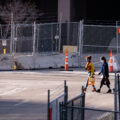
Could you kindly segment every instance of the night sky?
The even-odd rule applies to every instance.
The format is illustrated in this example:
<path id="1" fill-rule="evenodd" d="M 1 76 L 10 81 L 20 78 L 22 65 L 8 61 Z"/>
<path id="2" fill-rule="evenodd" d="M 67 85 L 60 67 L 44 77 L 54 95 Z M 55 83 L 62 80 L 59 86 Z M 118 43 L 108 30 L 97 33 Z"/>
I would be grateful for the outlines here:
<path id="1" fill-rule="evenodd" d="M 88 14 L 88 18 L 91 19 L 95 19 L 110 20 L 116 20 L 118 19 L 119 21 L 120 17 L 119 10 L 119 4 L 115 1 L 117 0 L 112 1 L 114 0 L 87 0 L 87 9 L 88 13 L 86 14 Z"/>
<path id="2" fill-rule="evenodd" d="M 74 18 L 73 17 L 72 21 L 79 21 L 80 19 L 97 20 L 120 20 L 119 4 L 115 1 L 117 0 L 112 1 L 114 0 L 109 1 L 111 0 L 72 0 L 71 3 L 72 1 L 72 6 L 71 10 L 74 10 L 73 14 Z M 52 21 L 56 21 L 57 19 L 57 15 L 58 1 L 56 0 L 23 0 L 26 1 L 30 1 L 34 3 L 35 3 L 39 10 L 45 13 L 45 15 L 41 18 L 44 20 L 50 17 L 51 15 Z M 0 0 L 2 4 L 5 0 Z"/>
<path id="3" fill-rule="evenodd" d="M 120 20 L 120 14 L 119 10 L 120 12 L 119 2 L 118 4 L 116 0 L 83 0 L 84 2 L 84 6 L 85 10 L 83 12 L 85 20 L 86 19 L 88 19 L 93 20 L 91 19 L 100 20 Z M 80 6 L 80 0 L 75 0 L 76 6 L 75 6 L 77 10 L 76 11 L 77 15 L 76 15 L 79 20 L 81 17 L 79 13 L 80 9 L 79 4 Z"/>

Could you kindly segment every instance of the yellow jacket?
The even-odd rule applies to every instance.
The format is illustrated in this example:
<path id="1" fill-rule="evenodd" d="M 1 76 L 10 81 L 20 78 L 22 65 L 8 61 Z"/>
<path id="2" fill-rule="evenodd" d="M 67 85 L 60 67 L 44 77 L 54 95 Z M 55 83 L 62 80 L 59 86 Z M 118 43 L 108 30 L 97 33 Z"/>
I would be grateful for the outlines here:
<path id="1" fill-rule="evenodd" d="M 95 71 L 95 68 L 93 63 L 92 62 L 88 62 L 86 65 L 86 67 L 85 67 L 88 72 L 91 72 L 91 76 L 93 76 Z"/>

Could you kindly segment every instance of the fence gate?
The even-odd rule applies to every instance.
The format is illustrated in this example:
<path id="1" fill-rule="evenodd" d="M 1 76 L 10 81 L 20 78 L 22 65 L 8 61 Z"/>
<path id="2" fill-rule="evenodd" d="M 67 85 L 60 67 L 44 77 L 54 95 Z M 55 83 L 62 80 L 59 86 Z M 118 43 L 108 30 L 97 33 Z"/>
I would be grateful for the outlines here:
<path id="1" fill-rule="evenodd" d="M 60 103 L 63 102 L 67 101 L 67 92 L 68 94 L 67 90 L 66 81 L 64 83 L 64 88 L 61 84 L 59 87 L 58 85 L 56 89 L 50 91 L 49 89 L 48 91 L 48 120 L 60 120 Z"/>
<path id="2" fill-rule="evenodd" d="M 82 86 L 82 94 L 81 94 L 78 96 L 74 98 L 69 101 L 68 101 L 65 103 L 61 103 L 60 106 L 60 120 L 84 120 L 84 114 L 85 100 L 85 94 Z"/>

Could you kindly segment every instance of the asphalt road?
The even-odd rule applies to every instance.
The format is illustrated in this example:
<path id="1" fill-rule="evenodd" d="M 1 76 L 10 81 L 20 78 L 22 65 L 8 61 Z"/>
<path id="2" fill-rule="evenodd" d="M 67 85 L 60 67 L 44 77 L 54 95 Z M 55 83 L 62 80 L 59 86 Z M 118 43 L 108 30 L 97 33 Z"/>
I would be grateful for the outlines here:
<path id="1" fill-rule="evenodd" d="M 62 92 L 64 80 L 67 80 L 67 84 L 69 88 L 69 99 L 73 98 L 81 93 L 81 86 L 86 84 L 87 75 L 85 72 L 73 71 L 65 72 L 67 71 L 34 71 L 30 72 L 21 71 L 19 72 L 0 72 L 0 120 L 47 120 L 47 89 L 51 89 L 55 91 L 54 95 L 60 92 Z M 114 108 L 114 95 L 112 94 L 106 94 L 107 90 L 107 86 L 104 86 L 101 93 L 90 92 L 92 91 L 92 87 L 90 85 L 86 93 L 86 106 L 89 107 L 102 109 L 106 109 L 113 110 Z M 93 120 L 97 119 L 95 118 L 100 116 L 104 114 L 100 112 L 96 113 L 92 113 L 92 111 L 86 111 L 87 114 L 86 119 Z M 96 87 L 98 88 L 100 84 L 100 77 L 96 75 Z M 112 74 L 110 77 L 111 85 L 112 90 L 114 86 L 114 77 Z"/>

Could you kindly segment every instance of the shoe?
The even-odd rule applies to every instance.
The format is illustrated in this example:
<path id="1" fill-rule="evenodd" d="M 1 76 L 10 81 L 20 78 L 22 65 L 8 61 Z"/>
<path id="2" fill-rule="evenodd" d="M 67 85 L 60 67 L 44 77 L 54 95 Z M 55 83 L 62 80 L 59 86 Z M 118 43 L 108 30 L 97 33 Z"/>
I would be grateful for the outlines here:
<path id="1" fill-rule="evenodd" d="M 95 92 L 96 90 L 96 88 L 93 88 L 92 92 Z"/>
<path id="2" fill-rule="evenodd" d="M 100 93 L 101 90 L 99 88 L 96 92 Z"/>
<path id="3" fill-rule="evenodd" d="M 106 92 L 108 93 L 112 93 L 112 90 L 110 89 Z"/>

